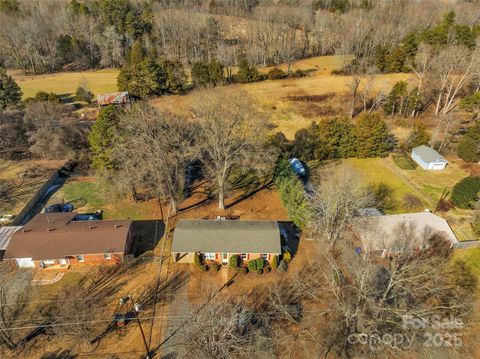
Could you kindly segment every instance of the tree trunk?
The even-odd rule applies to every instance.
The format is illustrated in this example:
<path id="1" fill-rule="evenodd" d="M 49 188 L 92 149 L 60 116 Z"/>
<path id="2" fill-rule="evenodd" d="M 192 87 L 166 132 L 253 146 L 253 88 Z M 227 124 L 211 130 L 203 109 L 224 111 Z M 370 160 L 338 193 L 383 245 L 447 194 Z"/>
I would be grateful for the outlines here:
<path id="1" fill-rule="evenodd" d="M 177 199 L 171 198 L 170 197 L 171 211 L 174 214 L 176 214 L 178 210 L 178 204 L 176 200 Z"/>
<path id="2" fill-rule="evenodd" d="M 225 210 L 224 196 L 225 186 L 225 179 L 222 177 L 218 179 L 218 188 L 219 204 L 218 208 L 222 210 Z"/>

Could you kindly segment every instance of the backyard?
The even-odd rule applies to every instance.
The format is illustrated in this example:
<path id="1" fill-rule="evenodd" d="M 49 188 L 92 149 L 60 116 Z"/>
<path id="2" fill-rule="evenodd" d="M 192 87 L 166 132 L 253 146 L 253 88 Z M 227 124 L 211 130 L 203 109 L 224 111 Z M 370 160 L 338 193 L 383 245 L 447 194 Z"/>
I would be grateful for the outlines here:
<path id="1" fill-rule="evenodd" d="M 462 168 L 461 161 L 455 158 L 449 158 L 449 164 L 444 171 L 425 171 L 419 167 L 409 170 L 403 169 L 396 165 L 392 156 L 386 158 L 374 158 L 362 159 L 352 158 L 344 160 L 344 163 L 352 167 L 360 172 L 365 182 L 369 184 L 384 184 L 390 188 L 394 206 L 386 213 L 400 213 L 420 211 L 428 208 L 432 211 L 436 210 L 437 204 L 445 190 L 449 194 L 453 186 L 463 178 L 469 176 L 469 172 Z M 460 241 L 474 239 L 469 222 L 473 217 L 473 211 L 452 208 L 447 211 L 437 213 L 448 221 Z M 412 200 L 413 196 L 418 200 Z"/>

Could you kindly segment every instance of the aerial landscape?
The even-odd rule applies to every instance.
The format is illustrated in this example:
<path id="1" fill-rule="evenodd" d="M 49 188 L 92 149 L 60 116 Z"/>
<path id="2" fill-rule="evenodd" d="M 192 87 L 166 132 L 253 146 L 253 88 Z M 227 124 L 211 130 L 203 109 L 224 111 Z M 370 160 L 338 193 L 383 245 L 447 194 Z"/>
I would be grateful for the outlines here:
<path id="1" fill-rule="evenodd" d="M 0 0 L 0 358 L 68 359 L 81 358 L 152 358 L 175 359 L 311 358 L 432 359 L 480 358 L 480 0 Z"/>

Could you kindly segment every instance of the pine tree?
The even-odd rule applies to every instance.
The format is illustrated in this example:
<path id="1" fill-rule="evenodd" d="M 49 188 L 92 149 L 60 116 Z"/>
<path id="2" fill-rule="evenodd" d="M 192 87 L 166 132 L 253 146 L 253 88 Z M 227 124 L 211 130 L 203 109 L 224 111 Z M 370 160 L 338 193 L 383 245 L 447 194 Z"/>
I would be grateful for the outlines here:
<path id="1" fill-rule="evenodd" d="M 352 133 L 353 125 L 350 119 L 346 118 L 333 118 L 319 122 L 319 134 L 320 140 L 324 147 L 325 148 L 326 158 L 347 158 L 355 155 L 355 145 Z"/>
<path id="2" fill-rule="evenodd" d="M 477 122 L 474 127 L 469 128 L 459 141 L 457 151 L 458 156 L 467 162 L 480 162 L 480 122 Z"/>
<path id="3" fill-rule="evenodd" d="M 210 82 L 209 65 L 204 62 L 195 62 L 192 67 L 191 73 L 192 81 L 193 85 L 196 87 L 203 86 L 207 86 Z"/>
<path id="4" fill-rule="evenodd" d="M 383 119 L 379 114 L 364 114 L 358 118 L 354 131 L 356 146 L 356 155 L 359 157 L 365 157 L 386 156 L 394 148 L 395 142 L 395 138 L 390 132 L 387 125 Z"/>
<path id="5" fill-rule="evenodd" d="M 115 134 L 118 120 L 118 116 L 121 110 L 116 107 L 110 105 L 103 108 L 100 112 L 96 120 L 88 137 L 90 148 L 93 154 L 92 159 L 92 166 L 99 170 L 112 169 L 113 165 L 111 158 L 111 152 L 115 139 Z"/>
<path id="6" fill-rule="evenodd" d="M 430 140 L 430 136 L 427 131 L 426 127 L 423 124 L 415 123 L 410 133 L 403 146 L 403 149 L 408 152 L 413 148 L 422 145 L 427 145 Z"/>
<path id="7" fill-rule="evenodd" d="M 257 68 L 253 65 L 251 66 L 245 58 L 243 58 L 242 60 L 241 58 L 239 65 L 239 69 L 235 77 L 238 82 L 242 83 L 246 83 L 259 81 L 263 79 L 262 75 L 258 72 Z"/>
<path id="8" fill-rule="evenodd" d="M 22 92 L 20 88 L 11 76 L 7 74 L 5 69 L 0 67 L 0 110 L 10 106 L 16 106 L 20 104 L 22 96 Z"/>

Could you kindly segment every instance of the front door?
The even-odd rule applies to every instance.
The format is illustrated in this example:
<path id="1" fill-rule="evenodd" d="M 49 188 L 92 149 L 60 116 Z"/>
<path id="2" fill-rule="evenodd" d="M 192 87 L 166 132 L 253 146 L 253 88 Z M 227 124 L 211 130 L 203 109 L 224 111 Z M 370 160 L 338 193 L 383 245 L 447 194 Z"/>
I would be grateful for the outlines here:
<path id="1" fill-rule="evenodd" d="M 228 253 L 222 253 L 222 263 L 224 263 L 224 264 L 228 263 Z"/>

